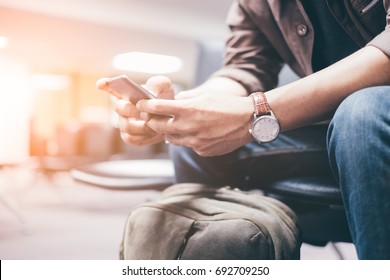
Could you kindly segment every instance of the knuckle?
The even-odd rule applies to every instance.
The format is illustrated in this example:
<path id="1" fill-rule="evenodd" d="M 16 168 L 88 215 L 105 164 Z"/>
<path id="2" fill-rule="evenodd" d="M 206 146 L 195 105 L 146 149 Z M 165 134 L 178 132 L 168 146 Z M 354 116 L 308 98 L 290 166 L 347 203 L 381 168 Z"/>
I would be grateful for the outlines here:
<path id="1" fill-rule="evenodd" d="M 130 135 L 133 133 L 133 129 L 131 123 L 126 119 L 123 123 L 121 127 L 121 131 L 122 131 Z"/>
<path id="2" fill-rule="evenodd" d="M 193 149 L 198 155 L 203 157 L 208 156 L 210 156 L 210 151 L 209 147 L 208 142 L 204 141 L 201 139 L 197 137 L 194 137 L 194 140 L 192 144 Z"/>
<path id="3" fill-rule="evenodd" d="M 156 102 L 150 102 L 150 107 L 153 111 L 158 112 L 163 110 L 164 109 L 164 105 L 160 104 L 162 103 Z"/>
<path id="4" fill-rule="evenodd" d="M 125 100 L 120 100 L 115 108 L 115 110 L 120 116 L 130 118 L 128 117 L 133 117 L 137 115 L 137 110 L 134 105 L 129 102 Z"/>
<path id="5" fill-rule="evenodd" d="M 152 119 L 148 121 L 147 121 L 144 129 L 147 130 L 149 128 L 158 133 L 161 133 L 162 131 L 161 126 L 157 123 L 159 122 L 157 122 Z"/>
<path id="6" fill-rule="evenodd" d="M 191 138 L 188 142 L 189 146 L 193 148 L 195 150 L 201 150 L 202 148 L 202 147 L 197 140 L 198 139 Z"/>
<path id="7" fill-rule="evenodd" d="M 145 140 L 144 137 L 140 137 L 125 133 L 122 133 L 121 136 L 122 139 L 125 144 L 137 146 L 142 146 Z"/>
<path id="8" fill-rule="evenodd" d="M 204 150 L 200 149 L 194 149 L 194 150 L 198 155 L 202 157 L 207 156 L 206 152 Z"/>
<path id="9" fill-rule="evenodd" d="M 156 75 L 158 76 L 154 76 L 148 79 L 147 84 L 147 86 L 160 85 L 158 86 L 162 88 L 171 87 L 171 83 L 170 79 L 166 76 L 162 75 Z"/>
<path id="10" fill-rule="evenodd" d="M 127 144 L 132 144 L 130 135 L 126 133 L 124 133 L 122 132 L 120 136 L 121 136 L 122 141 Z"/>

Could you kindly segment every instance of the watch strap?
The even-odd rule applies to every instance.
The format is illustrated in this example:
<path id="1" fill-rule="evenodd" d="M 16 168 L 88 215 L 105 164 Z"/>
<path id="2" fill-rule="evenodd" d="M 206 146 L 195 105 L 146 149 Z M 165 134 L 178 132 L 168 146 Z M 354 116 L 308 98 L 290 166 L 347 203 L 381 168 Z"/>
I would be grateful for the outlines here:
<path id="1" fill-rule="evenodd" d="M 250 95 L 252 99 L 254 108 L 254 114 L 257 115 L 265 115 L 270 113 L 271 111 L 271 109 L 269 105 L 265 95 L 264 92 L 255 92 Z"/>

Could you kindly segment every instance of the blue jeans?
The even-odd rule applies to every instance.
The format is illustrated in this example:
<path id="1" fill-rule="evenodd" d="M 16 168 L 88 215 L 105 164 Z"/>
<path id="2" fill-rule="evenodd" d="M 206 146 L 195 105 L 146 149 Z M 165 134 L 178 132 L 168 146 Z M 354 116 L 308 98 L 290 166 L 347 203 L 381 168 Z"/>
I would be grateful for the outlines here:
<path id="1" fill-rule="evenodd" d="M 308 176 L 334 176 L 341 187 L 348 221 L 352 237 L 360 259 L 390 259 L 390 87 L 373 87 L 356 92 L 346 99 L 339 107 L 329 127 L 322 125 L 315 125 L 282 133 L 274 142 L 260 145 L 254 141 L 228 154 L 216 157 L 200 157 L 189 148 L 170 146 L 171 157 L 174 162 L 177 182 L 193 182 L 209 184 L 217 186 L 229 185 L 243 189 L 263 188 L 273 181 L 285 178 Z"/>
<path id="2" fill-rule="evenodd" d="M 339 107 L 330 125 L 328 133 L 328 143 L 329 157 L 333 172 L 341 188 L 349 226 L 352 238 L 356 247 L 359 258 L 364 259 L 390 259 L 390 86 L 369 88 L 356 92 L 345 100 Z"/>

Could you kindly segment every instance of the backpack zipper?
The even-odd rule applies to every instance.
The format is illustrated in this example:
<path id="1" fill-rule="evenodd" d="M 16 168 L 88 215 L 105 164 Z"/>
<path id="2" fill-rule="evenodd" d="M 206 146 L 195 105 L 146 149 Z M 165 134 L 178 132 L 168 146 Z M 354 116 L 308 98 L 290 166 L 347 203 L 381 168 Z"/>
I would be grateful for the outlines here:
<path id="1" fill-rule="evenodd" d="M 180 261 L 182 256 L 189 239 L 196 231 L 194 226 L 195 222 L 193 222 L 189 230 L 184 238 L 182 243 L 180 247 L 176 258 L 175 259 Z"/>

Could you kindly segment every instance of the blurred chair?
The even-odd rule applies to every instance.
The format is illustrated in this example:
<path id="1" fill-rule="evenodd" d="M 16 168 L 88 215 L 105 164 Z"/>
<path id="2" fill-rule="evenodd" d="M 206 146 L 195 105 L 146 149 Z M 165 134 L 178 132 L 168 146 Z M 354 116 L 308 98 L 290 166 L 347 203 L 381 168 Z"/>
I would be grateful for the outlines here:
<path id="1" fill-rule="evenodd" d="M 167 155 L 162 155 L 164 148 L 162 145 L 155 145 L 142 147 L 126 145 L 120 138 L 120 134 L 118 129 L 109 124 L 104 126 L 90 125 L 82 127 L 79 137 L 81 140 L 79 145 L 81 158 L 76 157 L 76 161 L 65 167 L 70 173 L 74 180 L 90 185 L 115 190 L 134 189 L 160 189 L 172 184 L 174 175 L 172 162 L 167 159 Z"/>
<path id="2" fill-rule="evenodd" d="M 349 230 L 347 223 L 340 190 L 334 179 L 329 177 L 319 177 L 299 177 L 282 180 L 274 182 L 264 188 L 264 193 L 269 196 L 280 200 L 289 206 L 297 214 L 302 228 L 303 240 L 306 243 L 318 246 L 324 246 L 330 242 L 334 245 L 334 242 L 352 242 Z"/>
<path id="3" fill-rule="evenodd" d="M 113 190 L 129 190 L 152 189 L 160 190 L 172 184 L 174 180 L 174 171 L 172 162 L 168 159 L 134 159 L 132 160 L 116 160 L 104 161 L 80 166 L 71 170 L 71 176 L 75 180 L 86 184 Z"/>
<path id="4" fill-rule="evenodd" d="M 0 201 L 13 216 L 19 221 L 23 228 L 23 230 L 27 230 L 27 223 L 24 215 L 19 209 L 18 202 L 6 193 L 8 187 L 12 186 L 14 184 L 9 179 L 13 178 L 12 170 L 20 166 L 17 164 L 0 164 L 0 179 L 2 179 L 0 182 Z"/>
<path id="5" fill-rule="evenodd" d="M 116 151 L 119 136 L 117 130 L 108 123 L 84 123 L 77 121 L 73 121 L 60 125 L 56 130 L 55 138 L 49 142 L 47 140 L 41 139 L 36 135 L 32 135 L 31 141 L 35 143 L 31 143 L 31 156 L 36 159 L 36 167 L 37 173 L 42 174 L 51 179 L 59 172 L 66 172 L 78 166 L 105 160 L 109 159 Z"/>

